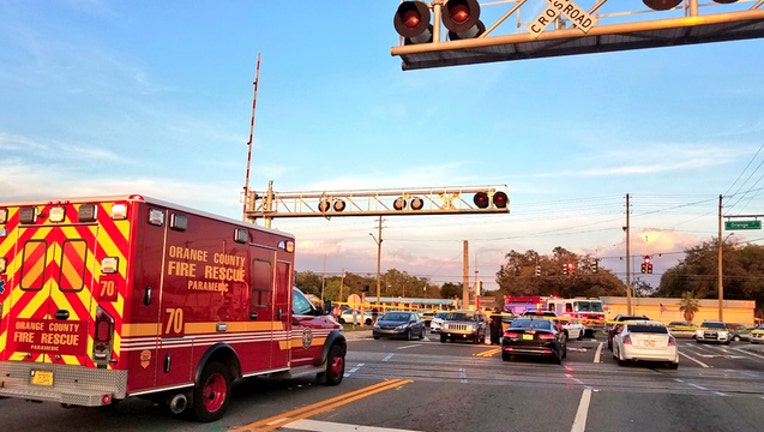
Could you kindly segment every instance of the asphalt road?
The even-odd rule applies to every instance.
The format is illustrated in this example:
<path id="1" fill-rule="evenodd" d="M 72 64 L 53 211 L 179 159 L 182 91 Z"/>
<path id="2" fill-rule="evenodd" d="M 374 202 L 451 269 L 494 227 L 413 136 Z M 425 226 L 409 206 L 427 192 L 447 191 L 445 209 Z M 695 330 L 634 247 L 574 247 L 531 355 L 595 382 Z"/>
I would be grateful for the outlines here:
<path id="1" fill-rule="evenodd" d="M 497 346 L 439 342 L 439 338 L 430 336 L 423 341 L 373 340 L 367 332 L 348 332 L 349 348 L 345 380 L 337 387 L 318 386 L 312 379 L 277 381 L 262 379 L 245 380 L 236 386 L 230 411 L 222 420 L 207 425 L 169 418 L 159 406 L 134 398 L 109 410 L 63 409 L 54 404 L 35 404 L 13 399 L 0 400 L 2 430 L 46 432 L 51 431 L 254 431 L 259 430 L 300 431 L 411 431 L 434 432 L 463 431 L 664 431 L 764 431 L 764 347 L 743 342 L 726 345 L 706 345 L 680 338 L 680 369 L 671 371 L 666 365 L 642 364 L 618 366 L 603 340 L 570 341 L 568 355 L 563 365 L 529 359 L 502 362 Z"/>

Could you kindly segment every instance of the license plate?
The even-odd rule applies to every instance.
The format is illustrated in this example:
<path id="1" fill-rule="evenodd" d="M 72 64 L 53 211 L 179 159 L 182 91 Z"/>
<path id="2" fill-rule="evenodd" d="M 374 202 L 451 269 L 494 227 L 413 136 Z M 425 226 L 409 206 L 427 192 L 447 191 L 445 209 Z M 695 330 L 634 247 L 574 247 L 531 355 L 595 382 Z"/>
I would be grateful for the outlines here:
<path id="1" fill-rule="evenodd" d="M 533 340 L 533 335 L 529 334 L 523 334 L 522 337 L 523 340 Z"/>
<path id="2" fill-rule="evenodd" d="M 31 384 L 45 386 L 53 386 L 54 382 L 54 375 L 53 371 L 41 370 L 33 370 L 31 373 Z"/>
<path id="3" fill-rule="evenodd" d="M 654 347 L 655 345 L 655 341 L 653 340 L 645 340 L 645 346 L 650 347 Z"/>

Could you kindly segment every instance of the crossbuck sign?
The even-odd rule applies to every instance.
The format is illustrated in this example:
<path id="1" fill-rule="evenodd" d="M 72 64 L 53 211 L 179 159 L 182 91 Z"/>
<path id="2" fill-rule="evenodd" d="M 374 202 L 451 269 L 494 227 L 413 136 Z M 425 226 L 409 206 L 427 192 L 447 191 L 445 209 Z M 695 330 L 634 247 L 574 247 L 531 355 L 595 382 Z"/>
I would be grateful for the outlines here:
<path id="1" fill-rule="evenodd" d="M 560 15 L 564 15 L 581 30 L 586 33 L 590 30 L 594 23 L 594 19 L 584 10 L 579 7 L 571 0 L 545 0 L 548 5 L 527 27 L 529 34 L 534 38 L 538 38 L 548 25 L 556 20 Z"/>

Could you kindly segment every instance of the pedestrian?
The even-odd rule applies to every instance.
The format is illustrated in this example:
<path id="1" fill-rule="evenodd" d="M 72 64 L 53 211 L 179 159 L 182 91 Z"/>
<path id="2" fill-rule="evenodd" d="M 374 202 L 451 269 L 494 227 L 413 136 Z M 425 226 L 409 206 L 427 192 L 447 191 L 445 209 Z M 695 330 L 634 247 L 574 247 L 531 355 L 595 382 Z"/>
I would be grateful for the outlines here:
<path id="1" fill-rule="evenodd" d="M 376 324 L 379 312 L 376 306 L 372 310 L 372 324 Z"/>
<path id="2" fill-rule="evenodd" d="M 500 344 L 500 339 L 503 332 L 502 320 L 501 309 L 498 307 L 496 307 L 493 314 L 491 316 L 491 321 L 490 325 L 491 329 L 491 344 L 496 345 Z"/>

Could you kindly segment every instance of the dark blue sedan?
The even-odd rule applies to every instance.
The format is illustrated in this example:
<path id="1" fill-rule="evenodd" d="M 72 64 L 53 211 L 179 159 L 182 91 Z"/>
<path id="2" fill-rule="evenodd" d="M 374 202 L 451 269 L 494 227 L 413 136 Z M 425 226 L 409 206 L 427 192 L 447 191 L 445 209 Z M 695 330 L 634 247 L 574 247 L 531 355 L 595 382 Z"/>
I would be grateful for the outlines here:
<path id="1" fill-rule="evenodd" d="M 566 356 L 566 339 L 564 331 L 560 331 L 556 325 L 551 320 L 542 318 L 516 318 L 505 331 L 502 338 L 502 359 L 509 362 L 514 355 L 523 356 L 535 356 L 549 358 L 560 364 Z"/>
<path id="2" fill-rule="evenodd" d="M 416 338 L 420 340 L 424 338 L 425 324 L 423 320 L 416 312 L 398 311 L 392 311 L 386 313 L 380 317 L 374 325 L 372 331 L 373 338 L 378 339 L 382 337 L 398 337 L 410 340 Z"/>

